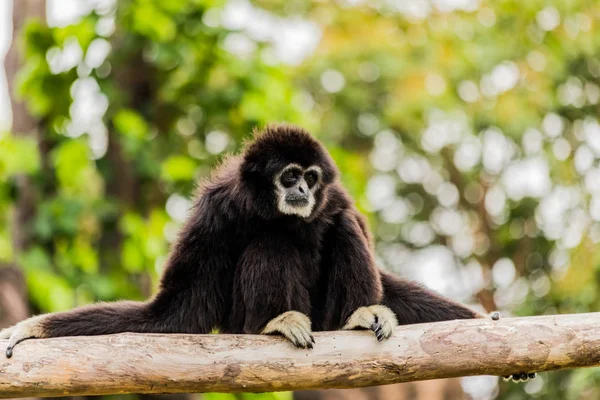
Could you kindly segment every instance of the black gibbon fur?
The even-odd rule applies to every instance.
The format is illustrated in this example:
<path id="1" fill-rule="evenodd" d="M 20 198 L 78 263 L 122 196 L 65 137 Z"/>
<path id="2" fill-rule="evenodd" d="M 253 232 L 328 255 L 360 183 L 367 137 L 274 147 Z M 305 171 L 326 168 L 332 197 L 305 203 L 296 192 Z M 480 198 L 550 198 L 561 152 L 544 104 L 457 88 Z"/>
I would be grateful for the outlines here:
<path id="1" fill-rule="evenodd" d="M 124 332 L 157 333 L 209 333 L 215 328 L 224 333 L 260 333 L 269 321 L 287 311 L 297 311 L 309 316 L 313 331 L 336 330 L 342 328 L 352 313 L 361 307 L 379 304 L 391 308 L 399 324 L 406 324 L 481 317 L 478 313 L 432 292 L 417 284 L 379 270 L 375 264 L 371 240 L 363 216 L 356 210 L 350 197 L 338 180 L 338 170 L 325 148 L 303 129 L 287 125 L 272 125 L 257 134 L 239 155 L 229 157 L 200 189 L 169 257 L 157 295 L 146 302 L 129 302 L 103 303 L 45 316 L 27 329 L 28 338 L 110 334 Z M 288 164 L 319 167 L 322 175 L 320 185 L 314 194 L 315 202 L 310 216 L 285 215 L 277 208 L 273 179 Z"/>

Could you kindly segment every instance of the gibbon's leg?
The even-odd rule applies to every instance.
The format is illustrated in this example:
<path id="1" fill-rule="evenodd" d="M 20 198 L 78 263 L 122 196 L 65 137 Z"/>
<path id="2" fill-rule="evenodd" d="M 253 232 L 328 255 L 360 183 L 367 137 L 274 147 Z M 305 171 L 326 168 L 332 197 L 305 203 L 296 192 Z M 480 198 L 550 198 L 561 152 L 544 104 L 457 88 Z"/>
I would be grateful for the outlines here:
<path id="1" fill-rule="evenodd" d="M 393 312 L 386 307 L 379 304 L 382 297 L 382 289 L 378 270 L 375 264 L 368 240 L 361 227 L 359 216 L 351 210 L 346 210 L 336 216 L 332 228 L 328 231 L 324 242 L 323 267 L 328 273 L 328 284 L 323 317 L 323 329 L 353 329 L 362 328 L 372 330 L 379 341 L 390 337 L 397 323 Z"/>
<path id="2" fill-rule="evenodd" d="M 533 379 L 537 377 L 537 373 L 533 372 L 534 373 L 519 372 L 521 373 L 517 373 L 506 376 L 503 377 L 504 381 L 512 381 L 517 383 L 521 382 L 525 382 L 531 379 Z M 500 313 L 496 311 L 490 314 L 490 318 L 495 321 L 501 320 L 500 319 Z"/>
<path id="3" fill-rule="evenodd" d="M 387 272 L 381 271 L 381 280 L 384 293 L 382 303 L 393 311 L 396 316 L 399 325 L 422 323 L 461 319 L 483 318 L 484 316 L 472 310 L 465 306 L 455 302 L 425 288 L 419 284 L 393 275 Z"/>
<path id="4" fill-rule="evenodd" d="M 146 333 L 208 333 L 215 327 L 219 327 L 223 324 L 231 298 L 234 264 L 231 248 L 232 235 L 228 227 L 228 220 L 222 213 L 222 199 L 214 192 L 206 192 L 198 198 L 173 247 L 162 277 L 160 290 L 156 296 L 147 302 L 133 302 L 129 301 L 91 305 L 65 312 L 55 313 L 30 318 L 0 333 L 0 338 L 10 339 L 6 354 L 10 358 L 15 345 L 28 338 L 39 338 L 98 335 L 127 332 Z"/>
<path id="5" fill-rule="evenodd" d="M 239 260 L 234 286 L 234 313 L 242 313 L 243 333 L 281 334 L 299 348 L 313 348 L 314 339 L 311 330 L 311 321 L 307 315 L 310 311 L 310 301 L 308 291 L 302 283 L 303 265 L 304 260 L 300 255 L 299 250 L 285 238 L 276 235 L 268 236 L 256 239 L 244 251 Z"/>
<path id="6" fill-rule="evenodd" d="M 208 333 L 209 329 L 198 326 L 202 319 L 195 320 L 189 316 L 193 300 L 190 296 L 184 296 L 182 292 L 179 296 L 171 295 L 167 290 L 163 290 L 151 301 L 146 303 L 130 301 L 125 301 L 110 303 L 100 303 L 78 308 L 68 311 L 39 315 L 22 321 L 11 327 L 0 332 L 0 339 L 9 339 L 8 345 L 6 349 L 6 356 L 10 358 L 16 345 L 26 339 L 74 336 L 89 336 L 111 334 L 127 332 L 142 333 Z"/>

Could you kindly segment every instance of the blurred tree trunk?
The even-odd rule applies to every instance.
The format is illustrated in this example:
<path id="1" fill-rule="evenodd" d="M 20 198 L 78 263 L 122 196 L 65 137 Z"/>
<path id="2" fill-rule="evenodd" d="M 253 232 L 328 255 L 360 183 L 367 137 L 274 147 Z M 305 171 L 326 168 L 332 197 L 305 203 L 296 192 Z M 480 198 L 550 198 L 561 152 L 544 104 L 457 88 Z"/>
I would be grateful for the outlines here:
<path id="1" fill-rule="evenodd" d="M 5 59 L 5 67 L 12 112 L 12 131 L 14 136 L 21 137 L 31 137 L 39 140 L 39 133 L 37 129 L 37 122 L 28 112 L 23 102 L 17 99 L 16 91 L 16 76 L 23 62 L 23 55 L 19 38 L 27 18 L 35 18 L 46 21 L 46 5 L 45 0 L 14 0 L 13 11 L 13 17 L 12 42 Z M 35 190 L 29 178 L 25 174 L 17 177 L 18 192 L 12 229 L 13 247 L 17 255 L 30 243 L 30 223 L 35 210 Z"/>
<path id="2" fill-rule="evenodd" d="M 15 136 L 38 138 L 37 122 L 28 112 L 23 102 L 17 100 L 15 79 L 18 71 L 23 62 L 22 51 L 18 40 L 27 18 L 38 18 L 44 22 L 46 18 L 46 5 L 45 0 L 14 0 L 13 7 L 13 16 L 12 43 L 6 55 L 4 63 L 12 111 L 12 131 Z M 0 328 L 9 326 L 25 318 L 29 315 L 26 287 L 24 278 L 20 270 L 14 266 L 3 266 L 0 270 Z M 30 241 L 30 230 L 32 218 L 35 211 L 35 189 L 29 178 L 23 174 L 16 177 L 17 191 L 17 196 L 11 228 L 11 234 L 13 241 L 13 253 L 16 258 L 26 247 Z"/>
<path id="3" fill-rule="evenodd" d="M 25 107 L 24 103 L 16 99 L 15 77 L 23 62 L 22 54 L 19 41 L 20 34 L 24 26 L 25 22 L 28 18 L 36 18 L 42 21 L 46 21 L 46 4 L 45 0 L 14 0 L 13 9 L 13 16 L 12 43 L 6 56 L 5 61 L 5 68 L 11 102 L 12 114 L 12 129 L 15 134 L 30 136 L 31 135 L 36 135 L 37 121 L 31 117 Z"/>
<path id="4" fill-rule="evenodd" d="M 25 283 L 22 275 L 18 269 L 4 265 L 0 265 L 0 328 L 10 326 L 23 319 L 28 316 L 26 290 Z"/>

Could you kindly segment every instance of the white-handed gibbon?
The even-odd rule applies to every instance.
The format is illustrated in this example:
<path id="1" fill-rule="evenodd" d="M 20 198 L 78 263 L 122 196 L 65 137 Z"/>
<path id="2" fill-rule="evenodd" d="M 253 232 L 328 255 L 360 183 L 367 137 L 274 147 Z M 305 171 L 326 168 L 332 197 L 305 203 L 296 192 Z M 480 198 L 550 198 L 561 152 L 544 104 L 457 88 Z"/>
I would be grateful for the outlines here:
<path id="1" fill-rule="evenodd" d="M 70 311 L 36 316 L 0 332 L 0 338 L 9 339 L 6 355 L 10 358 L 17 343 L 29 338 L 111 334 L 123 332 L 158 333 L 209 333 L 215 328 L 224 333 L 282 334 L 299 348 L 313 348 L 313 331 L 345 329 L 371 329 L 380 341 L 389 337 L 396 325 L 482 317 L 471 309 L 443 297 L 417 284 L 380 270 L 375 264 L 371 239 L 364 220 L 338 179 L 338 170 L 325 148 L 303 129 L 287 125 L 272 125 L 257 133 L 239 155 L 228 157 L 207 182 L 202 185 L 176 242 L 173 246 L 157 294 L 146 302 L 122 302 L 95 304 Z"/>

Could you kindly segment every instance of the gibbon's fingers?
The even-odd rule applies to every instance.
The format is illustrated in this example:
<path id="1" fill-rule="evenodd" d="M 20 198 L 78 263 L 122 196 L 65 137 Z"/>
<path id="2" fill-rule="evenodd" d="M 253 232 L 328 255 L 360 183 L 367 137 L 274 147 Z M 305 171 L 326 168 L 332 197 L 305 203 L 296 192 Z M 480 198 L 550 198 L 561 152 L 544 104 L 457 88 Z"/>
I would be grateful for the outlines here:
<path id="1" fill-rule="evenodd" d="M 290 331 L 291 335 L 295 338 L 295 346 L 302 348 L 307 348 L 312 349 L 313 345 L 307 332 L 300 327 L 296 326 L 291 326 Z"/>
<path id="2" fill-rule="evenodd" d="M 314 338 L 310 332 L 306 330 L 301 327 L 296 327 L 295 330 L 298 333 L 295 335 L 299 336 L 298 335 L 302 337 L 302 340 L 307 348 L 311 349 L 313 348 Z"/>
<path id="3" fill-rule="evenodd" d="M 379 305 L 375 305 L 367 307 L 360 307 L 351 315 L 346 324 L 342 329 L 347 329 L 345 330 L 360 328 L 369 329 L 374 332 L 378 341 L 381 341 L 388 338 L 392 335 L 394 329 L 397 324 L 397 320 L 395 314 L 387 307 Z"/>
<path id="4" fill-rule="evenodd" d="M 20 322 L 11 328 L 9 328 L 10 332 L 9 342 L 6 349 L 6 357 L 11 358 L 13 354 L 13 350 L 16 345 L 25 340 L 31 338 L 42 338 L 46 336 L 42 324 L 43 319 L 47 316 L 41 315 L 39 316 L 33 317 Z"/>
<path id="5" fill-rule="evenodd" d="M 375 323 L 376 325 L 375 315 L 370 311 L 368 307 L 360 307 L 349 317 L 346 323 L 342 329 L 345 330 L 350 330 L 359 328 L 370 329 Z"/>
<path id="6" fill-rule="evenodd" d="M 376 305 L 369 307 L 377 316 L 377 322 L 380 326 L 379 333 L 375 331 L 378 340 L 381 341 L 388 338 L 392 335 L 395 328 L 398 324 L 396 316 L 390 309 L 384 306 Z"/>
<path id="7" fill-rule="evenodd" d="M 292 342 L 296 347 L 313 349 L 314 338 L 311 332 L 311 323 L 309 317 L 297 311 L 288 311 L 276 317 L 269 321 L 263 330 L 261 334 L 269 334 L 278 333 L 282 335 Z"/>
<path id="8" fill-rule="evenodd" d="M 528 373 L 522 372 L 524 373 L 520 373 L 509 375 L 510 376 L 505 376 L 502 378 L 506 381 L 512 381 L 516 383 L 525 382 L 526 382 L 531 379 L 533 379 L 537 377 L 537 373 Z"/>

